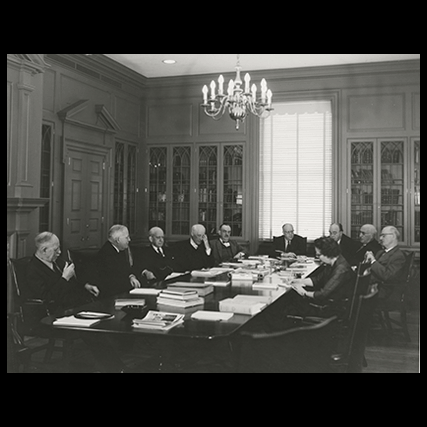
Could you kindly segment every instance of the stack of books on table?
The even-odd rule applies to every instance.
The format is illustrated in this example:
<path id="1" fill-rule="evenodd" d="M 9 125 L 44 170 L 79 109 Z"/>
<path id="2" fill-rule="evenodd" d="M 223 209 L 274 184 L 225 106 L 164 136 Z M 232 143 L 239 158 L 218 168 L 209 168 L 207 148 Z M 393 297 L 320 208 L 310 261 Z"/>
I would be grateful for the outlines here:
<path id="1" fill-rule="evenodd" d="M 133 328 L 138 329 L 160 331 L 168 331 L 173 328 L 180 325 L 184 322 L 184 315 L 180 314 L 163 312 L 150 311 L 144 319 L 135 319 L 133 323 Z"/>
<path id="2" fill-rule="evenodd" d="M 254 315 L 258 313 L 264 309 L 273 299 L 269 297 L 259 296 L 242 295 L 238 295 L 233 298 L 229 298 L 224 300 L 219 303 L 219 308 L 221 312 L 227 312 L 239 314 Z"/>
<path id="3" fill-rule="evenodd" d="M 194 283 L 192 282 L 177 282 L 169 285 L 167 290 L 178 291 L 196 291 L 199 297 L 204 297 L 213 293 L 214 289 L 213 285 L 208 284 L 199 282 Z"/>
<path id="4" fill-rule="evenodd" d="M 185 309 L 194 307 L 204 305 L 204 299 L 200 297 L 196 290 L 186 289 L 183 290 L 179 289 L 170 288 L 161 292 L 157 299 L 157 304 L 160 306 L 172 307 L 181 308 Z"/>

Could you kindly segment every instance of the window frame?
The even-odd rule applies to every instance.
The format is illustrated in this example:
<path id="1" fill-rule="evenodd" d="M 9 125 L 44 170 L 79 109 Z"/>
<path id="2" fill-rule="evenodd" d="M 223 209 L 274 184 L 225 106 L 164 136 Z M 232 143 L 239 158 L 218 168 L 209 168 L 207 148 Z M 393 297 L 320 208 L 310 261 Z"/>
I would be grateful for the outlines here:
<path id="1" fill-rule="evenodd" d="M 327 101 L 331 102 L 332 119 L 332 211 L 332 222 L 341 222 L 345 230 L 347 229 L 347 217 L 346 213 L 348 209 L 346 202 L 346 182 L 338 177 L 345 177 L 345 162 L 338 160 L 346 157 L 346 145 L 340 144 L 340 140 L 339 136 L 342 131 L 340 124 L 339 115 L 340 98 L 341 96 L 340 91 L 316 91 L 308 93 L 297 93 L 290 95 L 286 93 L 275 93 L 274 104 L 315 101 Z M 260 213 L 261 193 L 261 152 L 262 148 L 261 133 L 261 126 L 259 122 L 256 126 L 256 139 L 255 141 L 257 172 L 254 177 L 258 184 L 256 184 L 257 202 L 254 207 L 254 215 L 256 227 L 254 231 L 253 239 L 260 243 L 273 241 L 271 239 L 261 238 L 260 233 L 260 223 L 261 217 Z M 308 243 L 312 243 L 314 239 L 308 239 Z M 344 203 L 339 203 L 341 199 Z M 286 217 L 283 221 L 286 222 Z"/>

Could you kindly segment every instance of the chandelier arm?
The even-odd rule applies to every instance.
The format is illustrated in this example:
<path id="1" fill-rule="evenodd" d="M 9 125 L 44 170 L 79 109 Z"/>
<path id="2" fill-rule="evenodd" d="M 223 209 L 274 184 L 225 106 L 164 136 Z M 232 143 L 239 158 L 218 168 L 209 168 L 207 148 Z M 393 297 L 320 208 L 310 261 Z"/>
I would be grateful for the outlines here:
<path id="1" fill-rule="evenodd" d="M 220 120 L 224 114 L 228 103 L 228 96 L 224 96 L 220 101 L 217 97 L 215 100 L 208 101 L 208 104 L 202 104 L 205 114 L 215 120 Z M 214 103 L 214 105 L 215 109 L 213 109 L 211 113 L 209 109 L 210 107 L 209 103 Z M 215 103 L 219 103 L 219 107 L 216 107 Z"/>

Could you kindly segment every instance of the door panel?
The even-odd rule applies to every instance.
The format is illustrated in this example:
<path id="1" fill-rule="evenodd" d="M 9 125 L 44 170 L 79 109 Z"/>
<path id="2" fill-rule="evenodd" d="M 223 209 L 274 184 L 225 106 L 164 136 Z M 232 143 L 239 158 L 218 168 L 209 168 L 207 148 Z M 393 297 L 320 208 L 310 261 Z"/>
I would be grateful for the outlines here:
<path id="1" fill-rule="evenodd" d="M 65 170 L 64 213 L 66 220 L 64 230 L 64 244 L 67 248 L 74 249 L 81 249 L 93 247 L 101 247 L 103 242 L 104 193 L 105 189 L 104 182 L 106 155 L 90 153 L 73 148 L 68 147 L 67 151 Z"/>

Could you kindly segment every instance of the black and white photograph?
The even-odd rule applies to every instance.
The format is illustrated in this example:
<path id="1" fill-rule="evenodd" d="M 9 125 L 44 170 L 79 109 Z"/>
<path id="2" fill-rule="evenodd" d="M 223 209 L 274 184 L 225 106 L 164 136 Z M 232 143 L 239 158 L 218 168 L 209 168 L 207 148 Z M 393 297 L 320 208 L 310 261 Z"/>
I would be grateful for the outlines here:
<path id="1" fill-rule="evenodd" d="M 104 374 L 379 373 L 420 373 L 420 158 L 420 54 L 7 54 L 7 374 L 99 373 Z"/>

